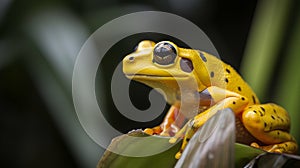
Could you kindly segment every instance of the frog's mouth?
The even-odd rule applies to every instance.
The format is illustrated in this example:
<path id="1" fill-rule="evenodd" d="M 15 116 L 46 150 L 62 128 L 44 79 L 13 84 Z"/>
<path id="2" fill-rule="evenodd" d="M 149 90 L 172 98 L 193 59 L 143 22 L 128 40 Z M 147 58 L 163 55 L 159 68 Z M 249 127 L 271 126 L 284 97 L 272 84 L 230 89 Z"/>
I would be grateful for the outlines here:
<path id="1" fill-rule="evenodd" d="M 125 74 L 127 78 L 132 79 L 138 79 L 136 78 L 143 79 L 151 79 L 149 78 L 154 79 L 176 79 L 174 78 L 178 79 L 179 78 L 184 79 L 190 77 L 187 75 L 178 75 L 180 74 L 176 75 L 155 75 L 151 74 L 153 75 L 145 74 Z"/>

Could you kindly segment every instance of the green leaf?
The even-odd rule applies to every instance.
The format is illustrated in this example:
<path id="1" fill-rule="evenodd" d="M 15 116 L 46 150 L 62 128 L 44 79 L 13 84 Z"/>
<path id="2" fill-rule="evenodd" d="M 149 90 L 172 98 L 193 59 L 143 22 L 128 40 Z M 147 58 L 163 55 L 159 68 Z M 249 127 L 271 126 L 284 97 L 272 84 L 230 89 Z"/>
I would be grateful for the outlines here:
<path id="1" fill-rule="evenodd" d="M 167 168 L 170 167 L 174 167 L 177 161 L 174 156 L 179 149 L 181 145 L 181 141 L 172 146 L 168 150 L 168 148 L 170 145 L 169 141 L 169 137 L 151 136 L 147 135 L 140 130 L 137 130 L 121 136 L 114 139 L 113 140 L 108 149 L 104 154 L 98 164 L 97 168 L 117 168 L 121 167 L 124 168 L 147 167 L 151 166 L 152 167 L 163 167 Z M 156 151 L 160 151 L 167 148 L 167 150 L 157 154 L 143 157 L 138 157 L 139 153 L 143 155 L 145 151 L 149 151 L 150 154 Z M 126 156 L 121 155 L 110 151 L 118 151 L 118 153 L 128 154 Z M 132 137 L 141 137 L 132 141 Z M 136 154 L 136 157 L 132 156 L 128 156 L 129 154 Z M 142 138 L 147 137 L 149 138 Z"/>
<path id="2" fill-rule="evenodd" d="M 250 146 L 238 143 L 236 143 L 235 146 L 235 167 L 243 167 L 247 164 L 253 159 L 257 156 L 265 152 L 259 149 L 251 147 Z"/>
<path id="3" fill-rule="evenodd" d="M 177 161 L 175 158 L 175 154 L 179 151 L 181 144 L 182 140 L 181 140 L 171 148 L 161 153 L 155 155 L 142 157 L 137 157 L 123 156 L 112 152 L 108 150 L 106 151 L 100 160 L 97 167 L 100 168 L 116 168 L 120 167 L 129 168 L 147 167 L 151 165 L 151 167 L 163 167 L 167 168 L 170 167 L 174 167 Z M 142 138 L 134 142 L 127 141 L 131 140 L 130 136 L 144 137 L 149 136 L 140 131 L 134 131 L 128 134 L 123 135 L 114 139 L 111 144 L 109 148 L 112 149 L 117 149 L 115 148 L 121 149 L 129 153 L 134 152 L 138 153 L 142 150 L 149 150 L 147 149 L 153 150 L 153 148 L 163 148 L 169 145 L 169 137 L 153 136 L 153 138 L 146 141 Z M 235 143 L 235 166 L 240 167 L 244 166 L 254 158 L 260 154 L 264 153 L 263 151 L 243 144 Z"/>

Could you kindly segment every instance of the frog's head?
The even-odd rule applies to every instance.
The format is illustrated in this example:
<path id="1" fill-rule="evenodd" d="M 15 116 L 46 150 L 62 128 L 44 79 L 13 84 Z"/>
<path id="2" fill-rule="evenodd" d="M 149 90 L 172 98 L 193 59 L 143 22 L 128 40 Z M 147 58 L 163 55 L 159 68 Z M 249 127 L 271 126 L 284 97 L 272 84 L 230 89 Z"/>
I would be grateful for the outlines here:
<path id="1" fill-rule="evenodd" d="M 138 81 L 147 85 L 153 88 L 157 88 L 162 89 L 164 93 L 168 102 L 172 104 L 179 99 L 180 89 L 185 91 L 193 88 L 194 91 L 203 91 L 206 87 L 203 83 L 201 78 L 207 76 L 207 72 L 205 67 L 202 64 L 198 51 L 190 49 L 179 48 L 178 46 L 173 43 L 169 41 L 162 41 L 156 44 L 151 41 L 146 40 L 140 42 L 134 52 L 126 56 L 123 60 L 123 71 L 128 78 Z M 199 73 L 203 73 L 203 76 L 199 77 Z M 180 84 L 181 89 L 178 88 Z"/>

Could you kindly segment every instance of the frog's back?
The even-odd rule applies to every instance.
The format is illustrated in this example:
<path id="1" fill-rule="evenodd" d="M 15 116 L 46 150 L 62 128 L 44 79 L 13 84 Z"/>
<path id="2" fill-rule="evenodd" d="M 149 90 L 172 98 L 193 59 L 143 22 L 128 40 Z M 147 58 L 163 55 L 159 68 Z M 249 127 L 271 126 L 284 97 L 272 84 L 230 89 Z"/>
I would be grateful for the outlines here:
<path id="1" fill-rule="evenodd" d="M 211 86 L 216 86 L 237 93 L 246 97 L 249 101 L 249 105 L 254 104 L 259 104 L 259 101 L 256 95 L 251 88 L 243 79 L 233 67 L 225 63 L 216 57 L 205 52 L 199 51 L 199 54 L 202 60 L 205 64 L 210 77 Z"/>

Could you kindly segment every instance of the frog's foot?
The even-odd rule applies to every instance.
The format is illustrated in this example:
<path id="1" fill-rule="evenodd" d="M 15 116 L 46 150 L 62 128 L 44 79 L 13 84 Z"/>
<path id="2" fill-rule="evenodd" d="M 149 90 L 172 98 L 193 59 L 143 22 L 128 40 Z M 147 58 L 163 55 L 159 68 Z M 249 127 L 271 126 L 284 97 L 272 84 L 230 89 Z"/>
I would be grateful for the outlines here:
<path id="1" fill-rule="evenodd" d="M 268 152 L 277 153 L 291 153 L 291 154 L 296 152 L 297 150 L 297 144 L 294 143 L 296 142 L 288 141 L 290 142 L 285 142 L 277 144 L 271 145 L 261 146 L 254 142 L 252 143 L 251 144 L 252 147 L 258 148 Z"/>
<path id="2" fill-rule="evenodd" d="M 148 128 L 144 129 L 144 131 L 143 132 L 150 135 L 160 135 L 162 131 L 161 127 L 159 126 L 157 126 L 153 128 Z"/>
<path id="3" fill-rule="evenodd" d="M 181 156 L 184 149 L 185 148 L 181 148 L 176 154 L 175 157 L 175 159 L 178 159 L 176 160 L 180 159 Z"/>
<path id="4" fill-rule="evenodd" d="M 153 128 L 148 128 L 144 129 L 144 131 L 143 132 L 150 135 L 155 135 L 166 136 L 170 136 L 168 137 L 172 136 L 177 135 L 175 134 L 181 130 L 176 126 L 172 124 L 171 125 L 168 129 L 162 129 L 161 126 L 157 126 Z"/>
<path id="5" fill-rule="evenodd" d="M 186 147 L 190 139 L 191 139 L 195 132 L 195 129 L 191 128 L 192 127 L 189 127 L 185 128 L 179 131 L 183 131 L 181 133 L 182 135 L 178 134 L 177 137 L 173 137 L 173 140 L 172 137 L 169 141 L 170 143 L 174 143 L 176 142 L 178 138 L 183 137 L 183 135 L 184 133 L 184 136 L 181 148 L 176 154 L 175 157 L 176 159 L 180 159 L 180 158 L 182 154 L 182 153 Z"/>
<path id="6" fill-rule="evenodd" d="M 180 158 L 182 154 L 182 153 L 187 145 L 188 142 L 193 135 L 195 130 L 191 128 L 192 123 L 191 121 L 187 123 L 186 123 L 184 127 L 177 132 L 174 137 L 172 137 L 169 141 L 169 143 L 174 143 L 178 141 L 176 140 L 183 138 L 182 146 L 181 146 L 180 150 L 176 153 L 175 157 L 176 159 L 180 159 Z"/>

